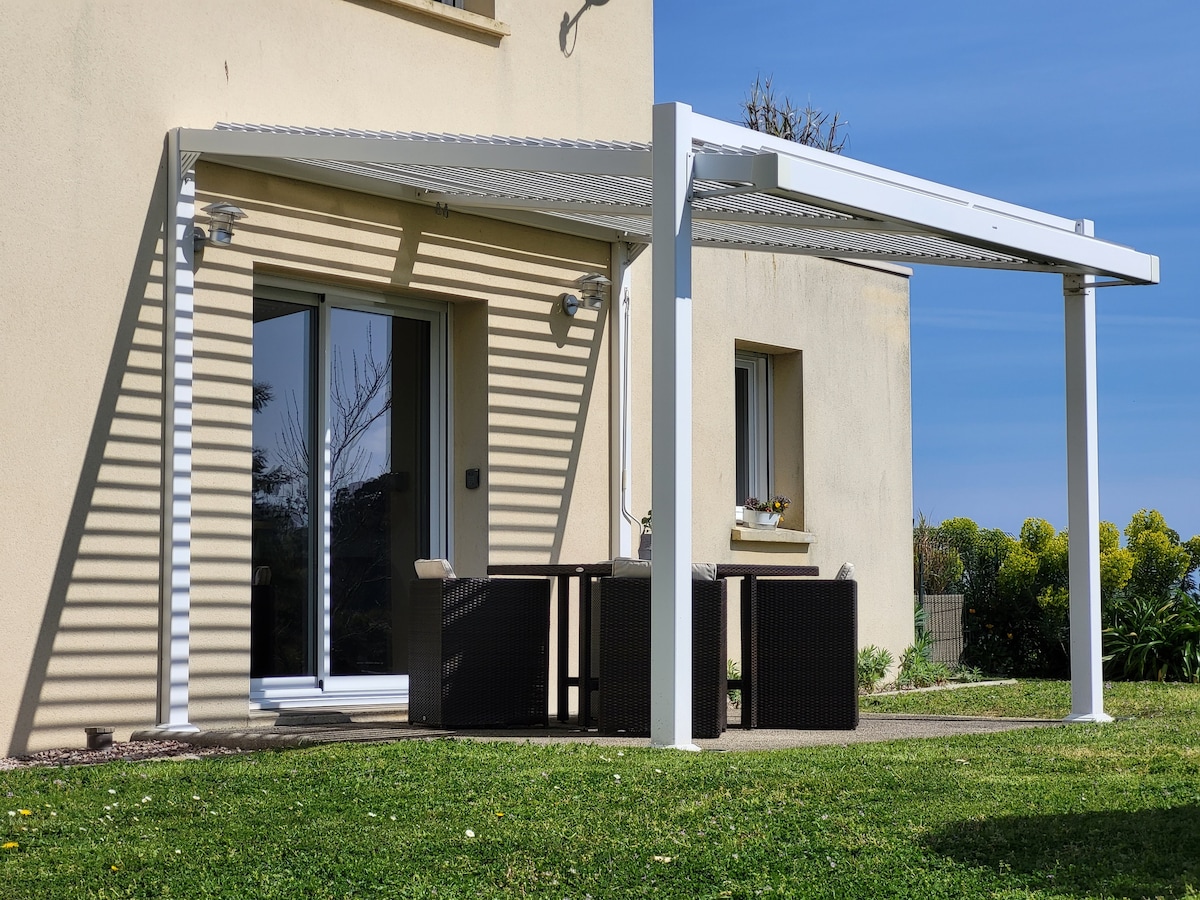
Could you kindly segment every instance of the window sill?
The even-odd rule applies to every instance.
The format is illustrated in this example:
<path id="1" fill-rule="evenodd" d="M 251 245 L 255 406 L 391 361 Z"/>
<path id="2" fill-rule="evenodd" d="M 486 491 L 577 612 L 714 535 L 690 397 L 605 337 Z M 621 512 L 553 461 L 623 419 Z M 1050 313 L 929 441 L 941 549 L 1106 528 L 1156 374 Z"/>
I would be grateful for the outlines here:
<path id="1" fill-rule="evenodd" d="M 415 12 L 497 38 L 502 38 L 511 35 L 511 29 L 507 24 L 491 18 L 432 0 L 381 0 L 384 4 Z"/>
<path id="2" fill-rule="evenodd" d="M 736 542 L 753 543 L 775 543 L 808 545 L 816 542 L 816 535 L 808 532 L 780 528 L 772 529 L 756 529 L 738 525 L 733 527 L 731 533 L 731 540 Z"/>

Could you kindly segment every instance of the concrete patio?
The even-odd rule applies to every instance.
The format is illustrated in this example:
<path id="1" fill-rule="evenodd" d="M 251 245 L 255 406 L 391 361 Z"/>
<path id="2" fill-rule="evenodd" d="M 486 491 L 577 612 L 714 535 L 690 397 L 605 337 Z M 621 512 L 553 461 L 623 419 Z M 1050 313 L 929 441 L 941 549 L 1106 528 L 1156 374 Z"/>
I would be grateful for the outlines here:
<path id="1" fill-rule="evenodd" d="M 649 737 L 601 735 L 594 727 L 586 729 L 572 723 L 529 729 L 437 729 L 411 725 L 402 720 L 374 719 L 368 714 L 352 717 L 334 712 L 306 717 L 285 715 L 275 723 L 234 730 L 206 730 L 191 734 L 172 734 L 171 738 L 198 746 L 217 746 L 247 750 L 284 749 L 343 742 L 390 742 L 408 740 L 457 739 L 545 744 L 583 742 L 607 746 L 650 747 Z M 814 731 L 730 728 L 721 738 L 695 741 L 703 751 L 731 752 L 773 750 L 912 739 L 931 739 L 1063 725 L 1060 720 L 887 714 L 862 714 L 859 727 L 852 731 Z M 131 740 L 158 740 L 163 732 L 151 731 L 135 732 Z"/>

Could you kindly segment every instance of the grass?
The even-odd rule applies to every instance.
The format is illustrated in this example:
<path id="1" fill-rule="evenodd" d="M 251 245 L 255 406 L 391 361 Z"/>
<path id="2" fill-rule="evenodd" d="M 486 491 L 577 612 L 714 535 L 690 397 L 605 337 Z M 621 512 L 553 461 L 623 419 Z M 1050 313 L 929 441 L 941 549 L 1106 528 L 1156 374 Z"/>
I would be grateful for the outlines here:
<path id="1" fill-rule="evenodd" d="M 1068 682 L 1024 680 L 1014 685 L 978 686 L 942 691 L 904 693 L 860 698 L 860 708 L 864 712 L 1062 719 L 1070 713 L 1070 687 Z M 1112 682 L 1105 686 L 1105 711 L 1117 719 L 1142 718 L 1170 715 L 1200 715 L 1200 688 L 1194 685 L 1135 682 Z"/>
<path id="2" fill-rule="evenodd" d="M 536 746 L 443 741 L 333 747 L 182 762 L 117 763 L 88 768 L 22 770 L 0 774 L 10 811 L 6 841 L 20 845 L 0 851 L 1 896 L 28 898 L 250 898 L 671 897 L 1038 898 L 1199 896 L 1200 856 L 1193 851 L 1200 815 L 1200 686 L 1117 685 L 1110 694 L 1113 711 L 1138 717 L 1104 726 L 1083 725 L 946 739 L 755 753 L 692 754 L 583 745 Z M 864 707 L 912 712 L 947 706 L 958 712 L 1007 708 L 1019 715 L 1061 715 L 1065 685 L 1035 683 L 871 700 Z"/>

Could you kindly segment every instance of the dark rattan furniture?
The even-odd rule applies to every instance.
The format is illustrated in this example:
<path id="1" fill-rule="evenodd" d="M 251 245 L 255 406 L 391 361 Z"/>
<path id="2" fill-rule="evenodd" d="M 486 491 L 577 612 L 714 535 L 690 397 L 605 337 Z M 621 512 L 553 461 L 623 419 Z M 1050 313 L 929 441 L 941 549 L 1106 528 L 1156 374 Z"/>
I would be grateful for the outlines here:
<path id="1" fill-rule="evenodd" d="M 643 735 L 650 733 L 650 619 L 651 615 L 650 578 L 600 578 L 599 648 L 600 732 L 606 734 L 623 733 Z M 727 686 L 726 641 L 727 626 L 725 581 L 693 581 L 692 676 L 693 683 L 692 732 L 696 738 L 717 738 L 725 730 Z"/>
<path id="2" fill-rule="evenodd" d="M 548 671 L 550 582 L 546 579 L 489 579 L 463 578 L 414 581 L 410 611 L 409 722 L 450 727 L 522 727 L 548 724 Z"/>
<path id="3" fill-rule="evenodd" d="M 804 729 L 855 730 L 859 721 L 857 678 L 857 582 L 850 580 L 785 580 L 763 579 L 752 583 L 743 625 L 744 680 L 752 686 L 749 697 L 743 696 L 745 727 Z"/>
<path id="4" fill-rule="evenodd" d="M 591 598 L 594 579 L 612 575 L 612 561 L 596 563 L 572 564 L 497 564 L 488 566 L 488 574 L 500 576 L 549 576 L 556 580 L 558 651 L 555 667 L 557 686 L 557 718 L 561 723 L 569 720 L 569 688 L 577 688 L 581 723 L 591 723 L 590 696 L 596 685 L 594 679 L 570 674 L 570 618 L 571 579 L 577 580 L 577 595 L 580 607 L 578 622 L 591 622 Z M 741 605 L 745 611 L 757 577 L 818 577 L 819 569 L 815 566 L 717 563 L 717 579 L 740 578 Z M 592 672 L 590 629 L 577 627 L 578 672 Z M 748 676 L 729 685 L 742 690 L 744 700 L 754 688 Z M 748 715 L 744 715 L 746 727 L 752 727 Z M 743 623 L 747 618 L 748 612 L 743 612 Z"/>
<path id="5" fill-rule="evenodd" d="M 582 564 L 497 564 L 488 566 L 488 575 L 550 576 L 556 581 L 557 631 L 557 659 L 555 668 L 557 685 L 557 718 L 561 723 L 569 720 L 569 689 L 573 687 L 578 690 L 580 722 L 591 723 L 590 694 L 594 686 L 593 679 L 570 675 L 570 615 L 571 579 L 578 580 L 579 622 L 591 622 L 591 598 L 594 578 L 612 575 L 612 562 Z M 577 628 L 578 672 L 591 672 L 591 644 L 589 628 Z"/>

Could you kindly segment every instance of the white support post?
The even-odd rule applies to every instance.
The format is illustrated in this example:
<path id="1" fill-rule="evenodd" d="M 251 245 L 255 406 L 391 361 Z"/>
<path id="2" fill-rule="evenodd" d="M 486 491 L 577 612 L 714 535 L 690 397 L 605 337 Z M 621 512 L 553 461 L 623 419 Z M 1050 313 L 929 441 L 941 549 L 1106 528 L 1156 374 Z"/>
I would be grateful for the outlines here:
<path id="1" fill-rule="evenodd" d="M 195 176 L 181 164 L 178 131 L 168 134 L 168 170 L 164 230 L 164 384 L 164 448 L 162 597 L 158 728 L 170 731 L 198 731 L 189 721 L 192 458 L 193 357 L 193 238 L 195 199 Z"/>
<path id="2" fill-rule="evenodd" d="M 691 108 L 680 103 L 657 104 L 653 109 L 652 306 L 652 507 L 654 511 L 654 564 L 651 591 L 651 745 L 696 751 L 692 739 L 692 643 L 691 560 L 692 546 L 692 433 L 691 164 Z"/>
<path id="3" fill-rule="evenodd" d="M 1071 691 L 1071 712 L 1066 721 L 1079 722 L 1108 722 L 1113 720 L 1103 711 L 1102 648 L 1100 618 L 1099 509 L 1095 302 L 1094 276 L 1064 275 L 1068 496 Z M 1078 233 L 1092 236 L 1092 222 L 1082 219 L 1077 225 Z"/>
<path id="4" fill-rule="evenodd" d="M 610 430 L 611 490 L 610 494 L 611 526 L 610 550 L 612 558 L 632 556 L 633 520 L 628 506 L 631 480 L 632 437 L 631 432 L 631 399 L 629 379 L 629 359 L 631 339 L 629 326 L 630 278 L 630 253 L 626 244 L 612 243 L 610 268 L 613 282 L 608 306 L 610 351 Z"/>

